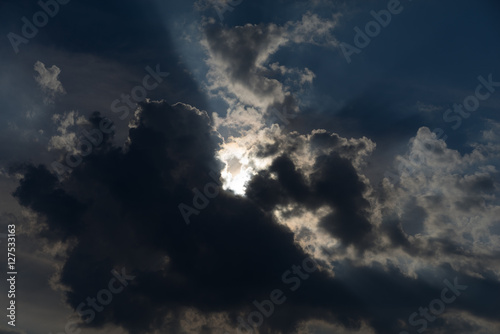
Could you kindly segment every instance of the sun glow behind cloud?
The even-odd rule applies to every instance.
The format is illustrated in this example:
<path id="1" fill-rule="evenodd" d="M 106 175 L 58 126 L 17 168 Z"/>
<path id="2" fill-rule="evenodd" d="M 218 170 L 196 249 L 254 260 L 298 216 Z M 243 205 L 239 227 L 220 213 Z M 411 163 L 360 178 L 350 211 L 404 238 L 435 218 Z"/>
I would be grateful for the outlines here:
<path id="1" fill-rule="evenodd" d="M 240 146 L 235 142 L 231 143 L 225 144 L 223 148 L 219 153 L 219 157 L 226 165 L 222 172 L 223 184 L 223 188 L 226 190 L 230 190 L 239 195 L 244 195 L 245 193 L 247 183 L 255 173 L 254 169 L 250 167 L 251 163 L 245 148 Z"/>
<path id="2" fill-rule="evenodd" d="M 260 159 L 252 155 L 246 144 L 239 141 L 233 141 L 224 144 L 218 155 L 219 159 L 225 163 L 225 167 L 221 173 L 223 180 L 223 189 L 231 191 L 238 195 L 244 195 L 246 190 L 246 185 L 258 171 L 266 168 L 270 165 L 271 161 L 270 159 Z"/>

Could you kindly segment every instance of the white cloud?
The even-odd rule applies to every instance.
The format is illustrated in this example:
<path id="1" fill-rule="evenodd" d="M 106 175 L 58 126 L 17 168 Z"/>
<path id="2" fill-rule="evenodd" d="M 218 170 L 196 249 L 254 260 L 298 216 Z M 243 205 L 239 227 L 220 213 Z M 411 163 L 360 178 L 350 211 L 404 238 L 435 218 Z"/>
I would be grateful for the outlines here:
<path id="1" fill-rule="evenodd" d="M 241 183 L 248 179 L 258 168 L 263 168 L 267 163 L 254 158 L 252 151 L 243 148 L 256 147 L 267 142 L 267 135 L 272 136 L 274 122 L 284 122 L 271 112 L 276 110 L 289 119 L 299 113 L 300 95 L 306 86 L 312 84 L 315 74 L 309 69 L 290 68 L 277 62 L 271 62 L 271 58 L 279 49 L 288 45 L 305 43 L 324 46 L 336 46 L 337 42 L 333 35 L 333 31 L 337 24 L 338 14 L 331 19 L 323 19 L 316 15 L 308 12 L 298 21 L 289 21 L 283 25 L 269 24 L 249 24 L 229 28 L 211 23 L 205 23 L 205 37 L 202 42 L 208 56 L 206 62 L 209 68 L 207 75 L 208 83 L 206 89 L 211 96 L 221 98 L 229 105 L 225 116 L 214 115 L 214 122 L 217 129 L 224 137 L 226 141 L 220 157 L 227 157 L 228 171 L 240 167 L 243 173 L 239 176 L 227 174 L 225 177 L 237 183 L 241 192 Z M 247 153 L 237 154 L 241 151 Z"/>
<path id="2" fill-rule="evenodd" d="M 449 263 L 456 269 L 488 267 L 500 277 L 500 265 L 494 262 L 495 256 L 500 250 L 500 206 L 498 202 L 500 191 L 498 164 L 500 157 L 500 140 L 491 141 L 490 131 L 483 132 L 483 143 L 473 143 L 471 153 L 463 154 L 449 148 L 443 140 L 438 140 L 428 128 L 422 127 L 410 142 L 410 148 L 406 154 L 397 158 L 401 168 L 399 178 L 394 184 L 385 179 L 384 187 L 389 197 L 383 204 L 385 215 L 397 217 L 405 231 L 405 221 L 415 219 L 409 213 L 422 212 L 419 231 L 412 233 L 406 231 L 412 244 L 419 245 L 419 250 L 432 249 L 436 256 L 430 261 L 436 264 Z M 412 262 L 419 263 L 418 258 L 412 258 Z"/>
<path id="3" fill-rule="evenodd" d="M 35 76 L 35 80 L 39 85 L 45 94 L 44 103 L 49 104 L 54 102 L 56 95 L 66 93 L 61 83 L 58 79 L 61 70 L 55 65 L 47 69 L 44 63 L 37 61 L 34 65 L 34 69 L 38 74 L 38 76 Z"/>
<path id="4" fill-rule="evenodd" d="M 340 46 L 338 40 L 334 37 L 333 32 L 337 25 L 341 14 L 334 14 L 331 19 L 325 19 L 318 16 L 319 15 L 308 12 L 303 15 L 301 21 L 293 22 L 288 22 L 287 24 L 289 40 L 295 43 L 306 43 L 321 46 L 336 47 Z"/>
<path id="5" fill-rule="evenodd" d="M 78 111 L 71 111 L 60 115 L 62 114 L 57 114 L 53 115 L 52 120 L 58 127 L 57 128 L 58 135 L 51 137 L 48 146 L 48 151 L 55 150 L 63 150 L 74 153 L 76 152 L 77 136 L 76 132 L 79 126 L 84 125 L 89 123 L 83 116 L 79 116 Z"/>
<path id="6" fill-rule="evenodd" d="M 229 106 L 228 116 L 221 124 L 232 124 L 237 127 L 251 126 L 255 131 L 265 125 L 265 117 L 273 106 L 282 113 L 285 108 L 288 113 L 299 113 L 299 94 L 305 86 L 311 84 L 316 75 L 309 69 L 290 68 L 276 62 L 270 63 L 271 58 L 279 49 L 292 44 L 311 44 L 334 48 L 338 43 L 333 34 L 334 29 L 337 25 L 339 14 L 335 15 L 330 19 L 321 18 L 316 14 L 306 12 L 299 21 L 290 21 L 281 26 L 272 23 L 268 24 L 249 24 L 229 28 L 214 24 L 206 23 L 205 28 L 205 37 L 202 43 L 206 50 L 208 57 L 206 61 L 209 67 L 207 91 L 214 97 L 219 97 L 225 100 Z M 250 109 L 257 111 L 260 116 L 251 120 L 231 111 L 235 109 Z M 236 120 L 228 120 L 234 116 Z"/>

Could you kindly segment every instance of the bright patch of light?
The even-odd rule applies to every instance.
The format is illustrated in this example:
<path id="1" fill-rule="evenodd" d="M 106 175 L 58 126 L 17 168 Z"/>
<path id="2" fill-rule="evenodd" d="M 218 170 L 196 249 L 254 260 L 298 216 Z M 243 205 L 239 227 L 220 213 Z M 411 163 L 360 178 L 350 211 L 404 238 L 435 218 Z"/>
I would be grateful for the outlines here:
<path id="1" fill-rule="evenodd" d="M 242 167 L 240 172 L 234 175 L 230 172 L 223 172 L 222 175 L 224 181 L 223 188 L 232 191 L 236 194 L 240 195 L 244 195 L 246 190 L 246 185 L 251 178 L 252 174 L 249 168 L 245 169 Z"/>
<path id="2" fill-rule="evenodd" d="M 221 174 L 223 181 L 223 189 L 232 191 L 236 194 L 241 195 L 245 194 L 247 184 L 258 171 L 267 167 L 270 163 L 269 159 L 261 159 L 252 157 L 245 143 L 231 142 L 223 145 L 223 148 L 218 153 L 218 158 L 226 164 L 226 165 Z"/>
<path id="3" fill-rule="evenodd" d="M 223 189 L 230 190 L 239 195 L 245 195 L 246 184 L 251 178 L 253 174 L 253 170 L 248 166 L 249 162 L 244 148 L 240 147 L 235 143 L 225 144 L 219 153 L 219 157 L 226 165 L 221 174 L 223 179 Z"/>

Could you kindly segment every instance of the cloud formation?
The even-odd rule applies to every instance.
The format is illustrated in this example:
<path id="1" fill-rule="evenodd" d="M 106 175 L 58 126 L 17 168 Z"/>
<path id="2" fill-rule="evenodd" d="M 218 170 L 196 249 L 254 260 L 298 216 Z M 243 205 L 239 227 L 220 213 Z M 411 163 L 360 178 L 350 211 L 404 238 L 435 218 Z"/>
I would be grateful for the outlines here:
<path id="1" fill-rule="evenodd" d="M 44 98 L 44 103 L 49 104 L 53 103 L 56 96 L 58 95 L 65 94 L 65 91 L 61 83 L 58 78 L 61 71 L 56 65 L 51 66 L 53 67 L 46 68 L 45 64 L 39 61 L 34 64 L 34 70 L 39 74 L 35 78 L 35 80 L 38 84 L 45 95 Z"/>
<path id="2" fill-rule="evenodd" d="M 387 6 L 387 2 L 321 0 L 284 2 L 225 0 L 198 0 L 194 5 L 180 1 L 123 2 L 91 0 L 73 3 L 20 58 L 4 58 L 0 94 L 5 107 L 0 179 L 5 194 L 0 202 L 9 213 L 0 217 L 19 226 L 20 258 L 25 261 L 20 302 L 28 333 L 59 332 L 68 322 L 68 311 L 88 333 L 320 334 L 498 333 L 500 327 L 499 194 L 500 124 L 496 121 L 498 98 L 489 84 L 490 97 L 453 132 L 440 111 L 474 91 L 477 64 L 489 65 L 488 73 L 495 71 L 495 12 L 490 5 L 463 1 L 429 4 L 415 2 L 405 5 L 405 19 L 394 21 L 356 62 L 347 67 L 338 43 L 353 37 L 352 29 Z M 80 307 L 102 291 L 121 268 L 135 278 L 94 318 Z M 172 76 L 137 105 L 129 97 L 141 84 L 146 64 L 158 64 Z M 224 184 L 186 224 L 178 204 L 191 203 L 217 178 Z M 13 0 L 11 7 L 20 15 L 4 14 L 5 27 L 17 26 L 27 7 Z M 132 118 L 120 123 L 109 103 L 119 98 Z M 109 131 L 95 134 L 105 114 L 118 123 Z M 71 167 L 59 179 L 50 165 L 56 159 Z M 448 137 L 446 144 L 421 125 L 444 128 Z M 214 6 L 231 5 L 219 22 Z M 462 25 L 463 18 L 482 18 L 481 25 Z M 39 61 L 35 63 L 36 85 L 32 65 L 38 59 L 51 59 L 52 68 Z M 69 32 L 68 22 L 81 28 Z M 450 31 L 461 38 L 447 39 Z"/>
<path id="3" fill-rule="evenodd" d="M 245 198 L 223 190 L 187 227 L 178 210 L 178 202 L 190 202 L 194 195 L 192 189 L 213 181 L 208 173 L 222 170 L 223 164 L 216 158 L 223 142 L 206 113 L 186 104 L 169 105 L 162 101 L 142 103 L 130 130 L 127 148 L 120 148 L 104 145 L 90 156 L 62 183 L 43 166 L 26 166 L 21 170 L 24 175 L 15 194 L 20 203 L 37 214 L 36 227 L 32 232 L 52 243 L 66 243 L 65 261 L 59 275 L 68 304 L 75 309 L 83 301 L 108 283 L 110 268 L 123 268 L 136 277 L 125 292 L 115 296 L 116 301 L 97 314 L 95 320 L 82 326 L 98 327 L 111 324 L 124 327 L 131 333 L 152 333 L 156 331 L 216 332 L 220 327 L 237 331 L 239 317 L 245 317 L 254 310 L 253 302 L 268 299 L 271 291 L 279 289 L 285 292 L 287 299 L 258 329 L 264 333 L 305 333 L 305 327 L 321 322 L 323 326 L 339 326 L 351 331 L 369 327 L 375 334 L 407 329 L 406 319 L 420 305 L 426 305 L 441 293 L 443 278 L 459 277 L 460 283 L 469 285 L 481 299 L 464 297 L 447 310 L 447 316 L 440 318 L 440 323 L 453 321 L 453 316 L 459 314 L 472 323 L 473 319 L 482 319 L 484 329 L 494 325 L 498 300 L 486 297 L 500 291 L 500 286 L 491 267 L 495 251 L 481 261 L 467 262 L 472 256 L 430 236 L 419 241 L 408 235 L 398 226 L 377 218 L 377 212 L 395 208 L 395 199 L 386 199 L 382 207 L 367 179 L 362 175 L 363 161 L 375 145 L 368 139 L 346 139 L 320 129 L 306 136 L 295 133 L 276 135 L 277 147 L 260 147 L 259 155 L 271 157 L 272 163 L 251 180 Z M 315 256 L 322 270 L 313 272 L 293 291 L 299 273 L 283 278 L 288 269 L 301 264 L 307 256 Z M 482 175 L 458 179 L 459 185 L 479 194 L 492 191 L 491 182 Z M 432 265 L 427 243 L 441 246 L 437 251 L 450 256 Z M 459 157 L 445 149 L 434 162 L 444 164 Z M 427 134 L 423 128 L 413 141 L 415 151 Z M 417 201 L 412 204 L 429 211 Z M 427 271 L 430 265 L 436 269 L 431 273 Z M 296 221 L 308 216 L 310 221 Z"/>

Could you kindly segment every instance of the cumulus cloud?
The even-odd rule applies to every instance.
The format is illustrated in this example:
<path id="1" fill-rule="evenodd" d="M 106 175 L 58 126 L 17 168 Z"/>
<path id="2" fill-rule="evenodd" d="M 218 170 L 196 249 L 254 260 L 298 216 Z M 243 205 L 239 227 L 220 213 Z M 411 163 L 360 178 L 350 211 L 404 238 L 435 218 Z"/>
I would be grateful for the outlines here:
<path id="1" fill-rule="evenodd" d="M 52 136 L 49 141 L 48 146 L 48 150 L 64 150 L 68 152 L 76 152 L 76 145 L 78 140 L 77 135 L 78 130 L 81 126 L 91 124 L 84 117 L 79 115 L 78 111 L 71 111 L 61 114 L 53 114 L 52 119 L 53 123 L 57 125 L 57 131 L 58 135 Z"/>
<path id="2" fill-rule="evenodd" d="M 74 308 L 104 280 L 112 266 L 125 266 L 137 276 L 136 284 L 129 289 L 129 293 L 117 296 L 116 307 L 99 314 L 91 326 L 113 321 L 135 333 L 183 312 L 193 307 L 207 314 L 226 311 L 233 324 L 236 315 L 250 308 L 247 297 L 263 298 L 272 290 L 274 283 L 267 280 L 270 276 L 279 279 L 286 268 L 302 261 L 306 255 L 294 245 L 292 234 L 259 209 L 251 201 L 225 193 L 220 194 L 202 215 L 193 220 L 193 227 L 188 229 L 178 210 L 179 202 L 190 203 L 193 197 L 192 187 L 202 188 L 210 179 L 208 172 L 221 167 L 214 155 L 221 141 L 209 126 L 207 115 L 181 103 L 171 107 L 162 102 L 143 105 L 137 127 L 130 129 L 130 144 L 127 150 L 93 155 L 78 168 L 66 185 L 59 185 L 54 177 L 43 167 L 27 167 L 25 178 L 16 193 L 20 203 L 38 212 L 45 229 L 41 234 L 51 241 L 76 239 L 61 274 L 61 283 L 71 288 L 66 297 Z M 327 289 L 345 295 L 335 283 L 328 283 L 323 275 L 317 274 L 318 285 L 332 285 Z M 95 197 L 99 191 L 102 200 L 91 205 L 85 198 Z M 119 305 L 131 305 L 135 317 L 127 316 L 129 309 L 122 309 Z M 84 278 L 90 274 L 97 278 L 94 285 Z M 109 204 L 114 208 L 107 214 L 101 215 Z M 261 241 L 258 248 L 253 247 L 257 237 Z"/>
<path id="3" fill-rule="evenodd" d="M 386 178 L 384 185 L 386 193 L 391 195 L 384 203 L 387 216 L 392 216 L 401 221 L 401 228 L 406 234 L 413 235 L 410 242 L 403 246 L 425 254 L 425 249 L 432 247 L 435 262 L 447 262 L 460 255 L 460 260 L 455 260 L 453 264 L 455 268 L 473 268 L 479 272 L 488 268 L 498 276 L 500 272 L 500 267 L 492 260 L 499 252 L 500 236 L 497 231 L 500 208 L 498 204 L 500 174 L 497 168 L 497 162 L 500 157 L 500 141 L 492 141 L 489 130 L 483 131 L 483 142 L 473 143 L 471 152 L 464 154 L 449 148 L 443 140 L 439 140 L 428 128 L 422 127 L 411 141 L 409 150 L 406 155 L 397 158 L 400 168 L 399 178 L 392 183 Z M 476 256 L 481 256 L 482 260 L 478 262 Z"/>
<path id="4" fill-rule="evenodd" d="M 0 177 L 10 176 L 18 185 L 13 194 L 27 216 L 16 220 L 20 232 L 39 242 L 44 259 L 54 259 L 57 268 L 49 283 L 73 311 L 109 284 L 111 269 L 124 269 L 136 278 L 92 320 L 82 314 L 81 327 L 105 332 L 237 334 L 240 323 L 256 310 L 255 301 L 269 300 L 272 291 L 279 288 L 287 299 L 252 332 L 262 334 L 362 333 L 373 334 L 416 332 L 408 317 L 441 296 L 444 280 L 457 281 L 468 287 L 425 332 L 431 334 L 497 333 L 500 289 L 499 247 L 500 241 L 498 160 L 500 156 L 499 124 L 489 119 L 481 137 L 458 151 L 437 138 L 425 127 L 413 133 L 406 152 L 397 157 L 395 177 L 372 183 L 373 153 L 385 146 L 361 135 L 354 138 L 309 125 L 299 126 L 302 110 L 315 108 L 305 104 L 317 74 L 300 59 L 290 59 L 294 46 L 337 48 L 338 13 L 336 1 L 317 0 L 296 2 L 287 12 L 295 16 L 272 23 L 258 18 L 257 23 L 231 27 L 207 18 L 200 27 L 204 57 L 192 52 L 192 45 L 163 44 L 145 37 L 180 30 L 186 42 L 187 27 L 197 26 L 185 14 L 168 13 L 180 20 L 166 25 L 160 8 L 136 34 L 147 50 L 131 41 L 125 49 L 135 51 L 125 62 L 135 74 L 136 55 L 159 54 L 187 64 L 194 58 L 204 64 L 184 70 L 179 82 L 155 93 L 203 100 L 184 81 L 184 74 L 199 77 L 208 69 L 205 85 L 200 85 L 212 99 L 201 102 L 213 111 L 222 100 L 228 107 L 211 115 L 189 104 L 147 100 L 139 106 L 127 128 L 128 139 L 123 146 L 114 144 L 108 135 L 64 178 L 58 179 L 48 166 L 27 164 L 0 170 Z M 79 130 L 98 126 L 103 117 L 96 112 L 86 121 L 77 111 L 62 105 L 50 124 L 57 133 L 50 138 L 48 149 L 76 153 Z M 375 87 L 376 104 L 369 94 L 342 111 L 354 122 L 401 125 L 376 113 L 386 108 L 384 90 Z M 36 62 L 37 81 L 48 105 L 65 92 L 59 78 L 60 68 Z M 215 180 L 224 181 L 224 187 L 192 214 L 188 226 L 178 207 L 182 203 L 195 207 L 194 200 Z M 351 120 L 329 116 L 319 117 L 321 127 L 349 130 Z M 414 90 L 408 108 L 432 115 L 443 101 L 416 103 Z M 382 81 L 370 71 L 369 86 L 356 88 L 364 91 L 399 78 L 382 74 Z M 195 5 L 202 10 L 240 1 L 198 0 Z M 318 269 L 305 275 L 297 269 L 308 257 L 318 262 Z M 127 90 L 106 84 L 113 99 Z M 353 85 L 332 93 L 348 98 Z M 389 89 L 403 106 L 404 93 Z M 320 54 L 304 61 L 329 61 Z M 317 10 L 296 16 L 298 9 Z M 274 110 L 286 115 L 288 123 L 277 116 Z M 239 20 L 248 18 L 242 5 Z M 313 101 L 325 108 L 331 101 Z M 89 105 L 77 97 L 75 105 Z M 97 54 L 111 51 L 96 47 Z M 132 30 L 122 29 L 128 39 Z M 123 86 L 136 79 L 125 78 Z M 339 77 L 349 75 L 340 68 Z M 32 108 L 26 116 L 34 120 Z"/>
<path id="5" fill-rule="evenodd" d="M 362 172 L 375 144 L 367 138 L 347 139 L 320 129 L 306 135 L 276 132 L 265 134 L 266 144 L 255 148 L 254 155 L 271 162 L 250 180 L 246 196 L 238 196 L 223 190 L 187 225 L 179 212 L 178 203 L 192 203 L 195 193 L 213 180 L 212 171 L 219 178 L 224 165 L 217 157 L 223 142 L 206 113 L 186 104 L 169 105 L 162 101 L 143 103 L 136 115 L 135 126 L 130 128 L 127 147 L 95 151 L 62 183 L 43 166 L 25 166 L 19 170 L 24 176 L 14 194 L 21 204 L 36 213 L 37 234 L 53 244 L 69 242 L 59 277 L 68 304 L 74 308 L 108 283 L 110 268 L 125 268 L 137 278 L 90 322 L 81 326 L 94 327 L 111 324 L 123 327 L 131 333 L 153 333 L 158 331 L 219 333 L 220 329 L 236 331 L 239 316 L 244 317 L 254 310 L 252 302 L 268 299 L 271 291 L 281 288 L 287 298 L 259 328 L 262 333 L 307 333 L 310 327 L 343 328 L 347 334 L 361 330 L 383 333 L 408 329 L 407 319 L 412 312 L 440 296 L 443 278 L 459 277 L 460 282 L 473 288 L 475 298 L 464 297 L 439 320 L 449 326 L 457 316 L 484 330 L 495 328 L 499 298 L 487 298 L 500 291 L 494 259 L 495 248 L 470 248 L 471 254 L 443 242 L 443 233 L 451 233 L 443 223 L 429 220 L 461 199 L 470 198 L 470 215 L 479 216 L 481 208 L 489 210 L 496 183 L 491 178 L 496 171 L 490 167 L 474 169 L 474 159 L 489 159 L 483 150 L 489 145 L 480 144 L 472 154 L 462 156 L 445 147 L 423 128 L 412 141 L 409 152 L 425 153 L 428 164 L 439 171 L 440 180 L 427 172 L 424 164 L 416 176 L 426 181 L 420 186 L 403 176 L 400 186 L 384 183 L 383 187 L 399 187 L 394 197 L 382 197 L 383 190 L 372 186 Z M 308 274 L 295 291 L 282 278 L 283 274 L 309 256 L 316 258 L 321 269 Z M 402 210 L 414 211 L 417 206 L 429 214 L 420 216 L 426 234 L 419 238 L 410 236 L 401 228 Z M 426 190 L 442 186 L 463 190 L 449 199 L 429 200 Z M 477 223 L 471 237 L 474 242 L 492 242 L 484 239 L 485 228 L 490 227 L 485 218 Z M 424 152 L 426 140 L 437 145 L 432 153 Z M 454 168 L 461 170 L 460 176 L 450 173 Z"/>
<path id="6" fill-rule="evenodd" d="M 209 21 L 204 24 L 204 38 L 202 42 L 208 56 L 206 61 L 209 68 L 207 90 L 212 96 L 223 99 L 229 105 L 225 115 L 221 113 L 213 116 L 215 126 L 225 139 L 222 150 L 221 157 L 228 166 L 223 175 L 228 186 L 238 193 L 242 192 L 243 184 L 260 169 L 268 166 L 269 159 L 256 164 L 254 159 L 249 159 L 250 152 L 245 148 L 259 146 L 270 140 L 266 138 L 275 123 L 290 123 L 300 112 L 300 96 L 313 82 L 315 75 L 310 69 L 289 67 L 278 62 L 272 62 L 272 56 L 279 50 L 293 44 L 309 44 L 325 46 L 336 46 L 336 40 L 333 33 L 339 16 L 335 15 L 329 20 L 308 12 L 298 21 L 290 21 L 281 25 L 271 24 L 247 24 L 243 26 L 227 27 Z"/>
<path id="7" fill-rule="evenodd" d="M 54 102 L 55 97 L 58 95 L 65 94 L 65 91 L 58 77 L 61 71 L 55 64 L 51 67 L 47 68 L 45 64 L 39 61 L 34 64 L 34 70 L 39 74 L 35 76 L 35 80 L 39 85 L 42 91 L 45 95 L 44 97 L 44 101 L 46 104 L 50 104 Z"/>
<path id="8" fill-rule="evenodd" d="M 206 23 L 204 27 L 205 37 L 202 42 L 209 57 L 207 61 L 209 68 L 208 79 L 209 83 L 208 88 L 209 92 L 224 99 L 229 105 L 228 113 L 225 121 L 231 124 L 235 123 L 240 126 L 250 126 L 254 128 L 260 126 L 263 121 L 262 116 L 269 112 L 270 107 L 291 114 L 299 112 L 298 92 L 307 84 L 311 84 L 315 74 L 309 69 L 289 68 L 282 64 L 270 62 L 271 56 L 283 47 L 293 44 L 311 44 L 325 46 L 334 46 L 338 43 L 333 35 L 339 14 L 330 19 L 324 19 L 308 12 L 304 14 L 300 21 L 291 21 L 281 25 L 271 24 L 247 24 L 243 26 L 226 27 L 213 23 Z M 241 109 L 253 109 L 260 117 L 253 117 L 251 122 L 237 112 Z"/>

